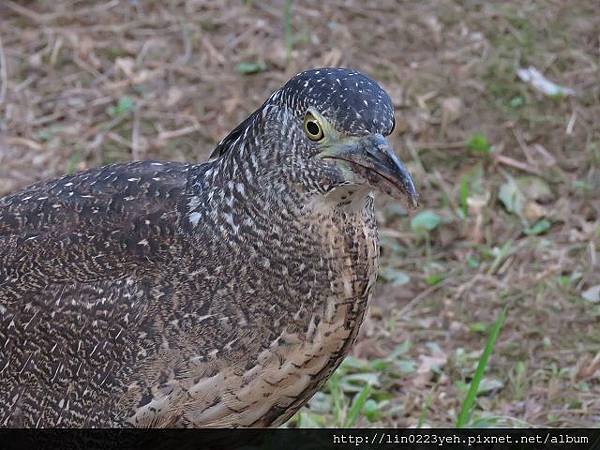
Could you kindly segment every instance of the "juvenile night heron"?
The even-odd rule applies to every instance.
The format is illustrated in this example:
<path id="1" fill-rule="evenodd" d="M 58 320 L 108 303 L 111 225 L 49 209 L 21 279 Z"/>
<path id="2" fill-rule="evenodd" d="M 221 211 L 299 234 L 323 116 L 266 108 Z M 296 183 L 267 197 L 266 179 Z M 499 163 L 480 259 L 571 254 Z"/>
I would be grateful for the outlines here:
<path id="1" fill-rule="evenodd" d="M 395 125 L 390 98 L 378 84 L 359 72 L 335 67 L 305 71 L 295 76 L 218 144 L 209 161 L 200 165 L 152 161 L 110 165 L 32 186 L 0 200 L 0 426 L 128 426 L 151 427 L 263 426 L 282 424 L 314 394 L 346 355 L 357 334 L 376 277 L 379 253 L 372 190 L 382 191 L 416 206 L 417 196 L 410 175 L 385 140 Z"/>

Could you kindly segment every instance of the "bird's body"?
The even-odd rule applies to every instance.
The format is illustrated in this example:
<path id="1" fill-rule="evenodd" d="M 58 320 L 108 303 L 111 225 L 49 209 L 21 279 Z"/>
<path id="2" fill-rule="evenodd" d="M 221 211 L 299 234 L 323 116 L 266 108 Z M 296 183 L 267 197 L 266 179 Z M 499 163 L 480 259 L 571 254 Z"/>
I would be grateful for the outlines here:
<path id="1" fill-rule="evenodd" d="M 34 186 L 0 200 L 0 426 L 264 426 L 281 424 L 303 405 L 341 362 L 357 334 L 376 275 L 378 247 L 372 197 L 365 186 L 350 184 L 336 190 L 322 178 L 340 175 L 318 160 L 301 159 L 290 152 L 284 161 L 275 149 L 260 161 L 249 147 L 278 149 L 282 144 L 272 142 L 274 121 L 262 122 L 267 113 L 264 106 L 220 144 L 212 161 L 198 165 L 151 161 L 107 166 Z M 304 138 L 301 130 L 289 127 L 288 146 Z M 279 109 L 273 118 L 292 123 L 288 109 Z M 317 173 L 320 185 L 305 177 L 307 173 Z"/>

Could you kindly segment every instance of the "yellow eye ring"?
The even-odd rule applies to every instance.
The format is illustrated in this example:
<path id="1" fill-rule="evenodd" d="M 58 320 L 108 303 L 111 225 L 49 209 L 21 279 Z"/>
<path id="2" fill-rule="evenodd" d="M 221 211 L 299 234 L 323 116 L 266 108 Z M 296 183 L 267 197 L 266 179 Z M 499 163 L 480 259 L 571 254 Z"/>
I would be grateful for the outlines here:
<path id="1" fill-rule="evenodd" d="M 310 140 L 315 141 L 320 141 L 324 136 L 323 130 L 321 126 L 315 117 L 311 114 L 307 113 L 304 119 L 304 129 L 305 133 Z"/>

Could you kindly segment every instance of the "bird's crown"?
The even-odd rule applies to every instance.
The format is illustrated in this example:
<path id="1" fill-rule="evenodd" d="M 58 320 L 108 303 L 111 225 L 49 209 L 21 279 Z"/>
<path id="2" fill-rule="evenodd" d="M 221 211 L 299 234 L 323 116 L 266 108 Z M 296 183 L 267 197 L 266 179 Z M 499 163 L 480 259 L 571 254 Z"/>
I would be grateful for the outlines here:
<path id="1" fill-rule="evenodd" d="M 284 104 L 293 110 L 301 118 L 309 107 L 313 107 L 334 124 L 337 129 L 346 133 L 360 135 L 370 133 L 379 133 L 386 135 L 390 133 L 394 125 L 393 107 L 389 95 L 374 81 L 365 75 L 355 70 L 342 68 L 318 68 L 301 72 L 288 81 L 282 88 L 274 92 L 265 104 Z"/>
<path id="2" fill-rule="evenodd" d="M 267 99 L 264 104 L 238 126 L 219 143 L 211 155 L 211 158 L 217 158 L 226 153 L 230 146 L 256 124 L 256 120 L 270 107 L 285 107 L 301 120 L 309 108 L 314 108 L 338 130 L 350 135 L 363 135 L 371 133 L 389 135 L 395 126 L 392 102 L 388 94 L 374 81 L 367 76 L 355 70 L 343 68 L 318 68 L 304 71 L 296 75 Z"/>

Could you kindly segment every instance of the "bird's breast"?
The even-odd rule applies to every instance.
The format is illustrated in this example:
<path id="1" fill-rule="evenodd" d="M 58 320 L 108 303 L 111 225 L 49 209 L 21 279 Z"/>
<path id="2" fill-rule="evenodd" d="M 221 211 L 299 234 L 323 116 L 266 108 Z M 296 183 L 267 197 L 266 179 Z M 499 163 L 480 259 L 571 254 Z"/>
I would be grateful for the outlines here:
<path id="1" fill-rule="evenodd" d="M 155 412 L 157 405 L 175 419 L 165 419 L 158 422 L 190 426 L 268 426 L 282 423 L 294 414 L 317 390 L 344 358 L 357 334 L 377 272 L 378 247 L 375 223 L 370 209 L 344 214 L 325 208 L 317 208 L 304 214 L 291 218 L 282 213 L 264 226 L 254 217 L 252 245 L 246 248 L 242 257 L 219 260 L 220 277 L 211 278 L 211 285 L 198 284 L 200 290 L 210 292 L 212 297 L 197 301 L 198 306 L 210 302 L 210 307 L 202 309 L 203 326 L 189 335 L 185 344 L 193 350 L 195 344 L 198 354 L 179 364 L 186 379 L 174 380 L 167 396 L 158 395 L 150 402 L 140 407 L 129 422 L 139 426 L 157 422 Z M 209 267 L 198 271 L 204 280 L 217 269 Z"/>
<path id="2" fill-rule="evenodd" d="M 320 236 L 322 240 L 321 257 L 326 262 L 328 287 L 315 286 L 315 291 L 322 294 L 312 299 L 296 298 L 298 305 L 313 302 L 306 317 L 306 321 L 300 324 L 290 323 L 274 343 L 269 352 L 269 362 L 262 367 L 264 376 L 258 378 L 251 390 L 272 392 L 268 401 L 264 402 L 261 414 L 252 425 L 274 425 L 281 424 L 297 411 L 327 379 L 347 354 L 356 336 L 363 318 L 372 286 L 376 277 L 378 261 L 378 245 L 374 222 L 365 219 L 362 215 L 358 217 L 340 217 L 319 215 Z"/>
<path id="3" fill-rule="evenodd" d="M 309 257 L 295 270 L 288 268 L 289 285 L 308 285 L 303 294 L 283 290 L 272 297 L 273 304 L 282 301 L 291 306 L 285 318 L 278 317 L 271 323 L 276 333 L 256 359 L 238 379 L 239 385 L 235 395 L 222 404 L 213 406 L 192 420 L 196 423 L 205 423 L 209 416 L 213 425 L 267 426 L 281 424 L 290 417 L 312 396 L 344 358 L 356 336 L 363 318 L 371 289 L 376 277 L 379 253 L 375 223 L 368 210 L 353 214 L 335 214 L 326 210 L 317 210 L 300 228 L 308 232 L 302 233 L 299 229 L 294 239 L 303 241 L 307 246 L 304 250 Z M 273 260 L 269 265 L 275 267 L 283 266 L 284 262 Z M 240 411 L 233 423 L 229 410 Z"/>

